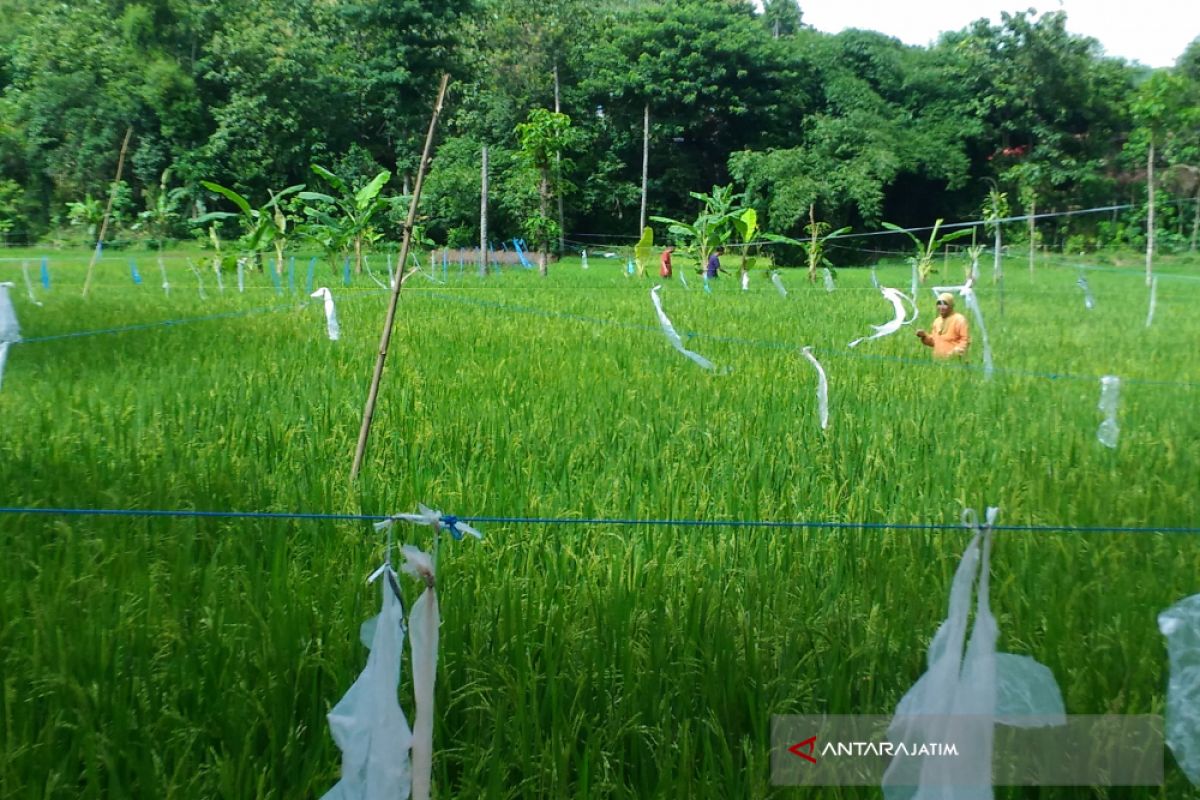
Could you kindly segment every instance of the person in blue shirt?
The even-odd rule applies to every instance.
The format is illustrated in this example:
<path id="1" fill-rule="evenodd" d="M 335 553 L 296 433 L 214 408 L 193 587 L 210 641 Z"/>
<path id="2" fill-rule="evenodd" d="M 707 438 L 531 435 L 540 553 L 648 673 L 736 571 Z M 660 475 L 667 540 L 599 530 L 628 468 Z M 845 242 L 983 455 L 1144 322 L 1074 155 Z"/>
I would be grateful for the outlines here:
<path id="1" fill-rule="evenodd" d="M 719 256 L 723 254 L 723 249 L 719 248 L 710 254 L 707 264 L 707 268 L 705 274 L 705 278 L 716 278 L 721 268 L 720 265 Z"/>

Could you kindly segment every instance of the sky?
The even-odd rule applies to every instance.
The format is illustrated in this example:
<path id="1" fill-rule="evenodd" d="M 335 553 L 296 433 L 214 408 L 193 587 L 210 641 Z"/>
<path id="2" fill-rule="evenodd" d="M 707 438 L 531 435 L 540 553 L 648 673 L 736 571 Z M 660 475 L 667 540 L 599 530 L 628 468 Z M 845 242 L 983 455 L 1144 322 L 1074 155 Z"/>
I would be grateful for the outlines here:
<path id="1" fill-rule="evenodd" d="M 927 45 L 935 41 L 943 30 L 958 30 L 983 16 L 998 24 L 1002 10 L 1013 12 L 1033 7 L 1042 12 L 1061 10 L 1066 11 L 1068 31 L 1098 39 L 1107 54 L 1153 67 L 1171 66 L 1191 41 L 1200 35 L 1200 0 L 1044 0 L 1040 2 L 1000 2 L 990 0 L 866 0 L 799 0 L 803 22 L 821 31 L 836 33 L 846 28 L 859 28 L 879 31 L 911 45 Z"/>

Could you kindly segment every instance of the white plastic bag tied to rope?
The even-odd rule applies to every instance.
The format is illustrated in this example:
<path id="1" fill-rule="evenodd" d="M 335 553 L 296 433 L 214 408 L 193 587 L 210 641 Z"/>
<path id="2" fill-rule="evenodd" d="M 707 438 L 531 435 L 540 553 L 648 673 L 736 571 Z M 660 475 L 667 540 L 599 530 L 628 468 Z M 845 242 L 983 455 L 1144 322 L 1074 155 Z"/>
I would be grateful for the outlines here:
<path id="1" fill-rule="evenodd" d="M 1086 310 L 1092 310 L 1094 307 L 1094 299 L 1087 280 L 1086 277 L 1081 275 L 1077 281 L 1077 285 L 1081 288 L 1084 293 L 1084 302 Z"/>
<path id="2" fill-rule="evenodd" d="M 714 369 L 713 363 L 699 354 L 689 350 L 683 346 L 682 340 L 663 310 L 658 293 L 661 286 L 655 286 L 650 293 L 662 330 L 675 349 L 705 369 Z"/>
<path id="3" fill-rule="evenodd" d="M 747 291 L 749 287 L 749 272 L 743 272 L 741 276 L 741 287 L 743 291 Z"/>
<path id="4" fill-rule="evenodd" d="M 15 285 L 8 282 L 0 282 L 0 385 L 2 385 L 4 369 L 8 350 L 10 345 L 21 340 L 20 330 L 14 307 L 7 289 Z"/>
<path id="5" fill-rule="evenodd" d="M 586 250 L 582 250 L 581 253 L 582 265 L 582 269 L 586 270 L 589 269 L 588 263 L 587 252 Z"/>
<path id="6" fill-rule="evenodd" d="M 812 346 L 807 346 L 802 349 L 803 355 L 807 358 L 817 371 L 818 377 L 817 398 L 820 427 L 824 430 L 828 428 L 828 386 L 826 374 L 822 366 L 812 354 Z"/>
<path id="7" fill-rule="evenodd" d="M 323 800 L 388 800 L 409 798 L 412 785 L 409 756 L 413 736 L 397 695 L 401 668 L 404 633 L 403 608 L 394 571 L 386 562 L 372 577 L 387 576 L 381 583 L 382 603 L 380 614 L 363 624 L 360 634 L 370 649 L 366 667 L 347 693 L 327 715 L 332 734 L 343 754 L 341 780 L 323 796 Z"/>
<path id="8" fill-rule="evenodd" d="M 39 307 L 43 304 L 37 300 L 34 294 L 33 287 L 28 270 L 29 266 L 27 261 L 22 261 L 22 272 L 28 295 L 30 301 Z"/>
<path id="9" fill-rule="evenodd" d="M 1160 614 L 1157 621 L 1160 631 L 1166 638 L 1170 665 L 1165 712 L 1166 742 L 1180 767 L 1194 785 L 1200 785 L 1200 593 L 1183 600 Z"/>
<path id="10" fill-rule="evenodd" d="M 1119 427 L 1116 419 L 1119 401 L 1120 379 L 1116 376 L 1109 375 L 1101 377 L 1101 395 L 1098 407 L 1101 412 L 1105 414 L 1105 419 L 1101 422 L 1097 432 L 1097 437 L 1101 444 L 1110 448 L 1117 448 L 1119 433 Z"/>
<path id="11" fill-rule="evenodd" d="M 884 337 L 896 332 L 907 322 L 911 322 L 917 318 L 915 306 L 912 300 L 899 290 L 888 287 L 881 287 L 881 294 L 892 304 L 894 311 L 894 318 L 883 325 L 870 325 L 875 330 L 874 334 L 854 340 L 847 345 L 852 348 L 863 342 Z M 906 304 L 913 309 L 913 315 L 911 319 L 907 319 Z"/>
<path id="12" fill-rule="evenodd" d="M 993 528 L 999 509 L 991 506 L 981 529 L 973 509 L 963 511 L 963 523 L 974 533 L 952 580 L 947 614 L 928 648 L 928 669 L 899 702 L 887 738 L 893 742 L 956 742 L 959 756 L 952 759 L 918 756 L 896 756 L 889 766 L 882 781 L 886 800 L 925 800 L 929 798 L 991 798 L 992 753 L 995 723 L 1018 727 L 1042 727 L 1066 724 L 1065 709 L 1056 681 L 1048 668 L 1028 657 L 996 652 L 998 625 L 990 609 L 990 562 Z M 966 634 L 976 580 L 978 585 L 974 622 L 969 641 Z"/>
<path id="13" fill-rule="evenodd" d="M 431 792 L 434 710 L 434 693 L 438 645 L 438 628 L 440 624 L 434 558 L 410 544 L 401 548 L 407 562 L 402 568 L 405 573 L 423 582 L 426 588 L 413 605 L 409 618 L 409 633 L 412 652 L 412 668 L 415 703 L 415 715 L 412 736 L 412 797 L 416 800 L 429 800 Z"/>
<path id="14" fill-rule="evenodd" d="M 339 339 L 340 335 L 340 328 L 337 320 L 336 311 L 332 295 L 329 289 L 325 287 L 320 287 L 310 295 L 313 298 L 318 298 L 323 300 L 325 313 L 327 324 L 327 330 L 328 338 L 335 341 Z"/>
<path id="15" fill-rule="evenodd" d="M 1147 328 L 1151 327 L 1155 312 L 1158 277 L 1155 276 L 1152 278 L 1149 295 L 1149 303 L 1148 312 L 1145 324 Z"/>
<path id="16" fill-rule="evenodd" d="M 870 271 L 870 275 L 872 286 L 876 289 L 880 289 L 882 288 L 878 280 L 876 268 L 872 266 Z"/>
<path id="17" fill-rule="evenodd" d="M 690 290 L 690 287 L 687 282 L 684 270 L 680 269 L 678 272 L 678 276 L 684 288 Z"/>
<path id="18" fill-rule="evenodd" d="M 782 296 L 787 297 L 787 291 L 781 281 L 779 274 L 773 270 L 770 274 L 771 280 L 775 287 Z"/>
<path id="19" fill-rule="evenodd" d="M 994 373 L 994 364 L 988 336 L 977 297 L 972 288 L 973 280 L 967 282 L 967 284 L 947 287 L 943 286 L 931 287 L 935 297 L 942 293 L 955 293 L 964 298 L 967 308 L 971 313 L 982 342 L 984 369 L 985 378 L 991 379 Z"/>
<path id="20" fill-rule="evenodd" d="M 836 290 L 832 271 L 827 267 L 822 269 L 825 290 L 830 293 Z"/>
<path id="21" fill-rule="evenodd" d="M 918 269 L 917 264 L 914 259 L 911 264 L 911 271 L 910 294 L 911 297 L 916 298 L 918 293 L 918 286 L 919 282 L 918 277 Z"/>
<path id="22" fill-rule="evenodd" d="M 434 510 L 423 504 L 418 504 L 418 512 L 396 514 L 374 525 L 376 531 L 388 531 L 396 521 L 405 521 L 414 524 L 431 526 L 438 530 L 443 529 L 447 530 L 456 541 L 461 540 L 466 534 L 482 540 L 482 533 L 453 515 L 447 515 L 438 510 Z"/>
<path id="23" fill-rule="evenodd" d="M 244 284 L 245 266 L 245 258 L 238 258 L 236 262 L 236 268 L 237 286 L 239 293 L 244 293 L 245 288 Z"/>

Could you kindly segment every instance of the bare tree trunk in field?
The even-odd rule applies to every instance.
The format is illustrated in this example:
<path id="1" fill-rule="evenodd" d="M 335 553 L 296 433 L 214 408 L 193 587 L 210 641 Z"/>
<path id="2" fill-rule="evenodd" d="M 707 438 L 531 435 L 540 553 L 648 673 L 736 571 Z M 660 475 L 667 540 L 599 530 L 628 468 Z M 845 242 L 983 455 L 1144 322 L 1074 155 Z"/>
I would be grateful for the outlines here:
<path id="1" fill-rule="evenodd" d="M 1036 199 L 1031 204 L 1029 215 L 1029 268 L 1032 276 L 1034 269 L 1036 233 L 1036 225 L 1035 221 L 1036 211 Z M 999 254 L 996 258 L 999 259 Z"/>
<path id="2" fill-rule="evenodd" d="M 355 264 L 355 275 L 361 275 L 362 271 L 362 236 L 356 236 L 354 240 Z"/>
<path id="3" fill-rule="evenodd" d="M 818 231 L 815 220 L 815 204 L 810 204 L 809 212 L 810 220 L 810 229 L 812 238 L 809 251 L 809 263 L 808 276 L 810 283 L 815 284 L 818 264 Z"/>
<path id="4" fill-rule="evenodd" d="M 638 233 L 639 239 L 646 226 L 648 170 L 649 119 L 649 106 L 647 102 L 644 107 L 643 152 L 642 169 L 641 202 Z"/>
<path id="5" fill-rule="evenodd" d="M 561 153 L 555 153 L 556 163 L 556 183 L 559 188 L 557 194 L 557 208 L 559 232 L 558 251 L 561 256 L 565 251 L 565 238 L 563 197 L 561 189 Z M 553 70 L 554 84 L 555 113 L 560 113 L 559 72 L 556 63 Z"/>
<path id="6" fill-rule="evenodd" d="M 543 219 L 548 218 L 550 186 L 548 170 L 543 170 L 539 185 L 540 209 Z M 540 276 L 544 277 L 548 275 L 548 258 L 547 253 L 548 241 L 544 235 L 539 237 L 538 267 Z"/>
<path id="7" fill-rule="evenodd" d="M 1152 264 L 1154 241 L 1155 204 L 1154 177 L 1153 167 L 1155 150 L 1153 136 L 1151 136 L 1150 145 L 1148 150 L 1147 167 L 1147 186 L 1148 206 L 1146 260 L 1146 285 L 1150 285 L 1152 281 Z"/>
<path id="8" fill-rule="evenodd" d="M 488 275 L 488 260 L 487 256 L 488 240 L 487 226 L 488 222 L 488 149 L 486 145 L 482 149 L 481 190 L 480 225 L 480 253 L 479 268 L 481 277 Z"/>

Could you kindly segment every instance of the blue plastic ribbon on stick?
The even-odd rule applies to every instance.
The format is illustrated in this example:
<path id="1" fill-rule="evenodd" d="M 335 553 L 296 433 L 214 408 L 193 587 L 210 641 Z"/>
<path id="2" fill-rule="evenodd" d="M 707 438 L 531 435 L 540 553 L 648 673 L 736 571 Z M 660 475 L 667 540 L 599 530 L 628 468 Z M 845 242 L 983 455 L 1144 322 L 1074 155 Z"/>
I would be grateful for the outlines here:
<path id="1" fill-rule="evenodd" d="M 138 270 L 135 260 L 131 260 L 129 265 L 132 280 L 135 285 L 139 285 L 142 283 L 142 279 Z"/>
<path id="2" fill-rule="evenodd" d="M 41 283 L 44 289 L 50 289 L 50 276 L 48 268 L 48 261 L 46 257 L 42 257 L 41 262 Z"/>
<path id="3" fill-rule="evenodd" d="M 316 256 L 312 256 L 310 260 L 307 271 L 306 284 L 306 293 L 311 294 L 313 290 L 315 267 L 317 260 Z"/>

